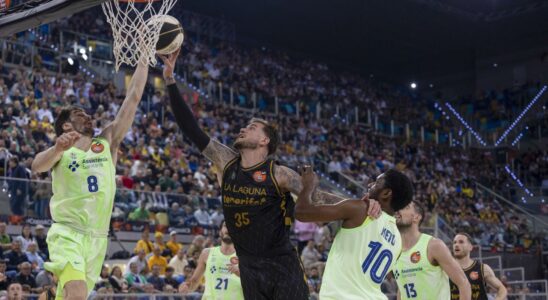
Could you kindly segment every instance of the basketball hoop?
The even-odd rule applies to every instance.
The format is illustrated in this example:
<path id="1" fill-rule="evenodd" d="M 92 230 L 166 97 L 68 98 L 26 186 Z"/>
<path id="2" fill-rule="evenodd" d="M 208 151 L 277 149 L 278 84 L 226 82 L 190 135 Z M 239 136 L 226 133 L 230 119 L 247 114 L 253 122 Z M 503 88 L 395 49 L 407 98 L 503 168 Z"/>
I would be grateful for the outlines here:
<path id="1" fill-rule="evenodd" d="M 152 66 L 156 64 L 155 50 L 162 24 L 158 22 L 148 22 L 159 15 L 166 15 L 173 7 L 177 0 L 111 0 L 102 4 L 103 10 L 107 18 L 107 22 L 111 25 L 113 33 L 114 41 L 113 51 L 115 58 L 115 68 L 117 72 L 119 68 L 124 63 L 131 66 L 135 66 L 141 61 L 145 62 Z"/>

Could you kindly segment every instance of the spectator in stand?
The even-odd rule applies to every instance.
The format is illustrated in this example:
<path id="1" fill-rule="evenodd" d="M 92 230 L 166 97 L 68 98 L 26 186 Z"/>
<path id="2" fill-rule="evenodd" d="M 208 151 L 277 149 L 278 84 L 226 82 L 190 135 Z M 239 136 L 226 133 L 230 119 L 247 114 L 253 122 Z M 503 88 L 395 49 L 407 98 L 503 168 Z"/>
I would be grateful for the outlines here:
<path id="1" fill-rule="evenodd" d="M 40 109 L 37 112 L 37 116 L 38 120 L 43 121 L 47 121 L 48 123 L 53 124 L 54 123 L 54 119 L 51 111 L 48 106 L 48 102 L 44 100 L 42 100 L 40 105 Z"/>
<path id="2" fill-rule="evenodd" d="M 28 245 L 32 242 L 36 243 L 36 241 L 32 234 L 31 227 L 29 224 L 24 224 L 22 228 L 22 230 L 21 235 L 17 236 L 16 240 L 20 241 L 22 246 L 22 251 L 27 251 Z"/>
<path id="3" fill-rule="evenodd" d="M 319 272 L 317 267 L 311 267 L 309 270 L 307 278 L 308 280 L 308 284 L 316 294 L 320 294 L 319 293 L 321 286 L 321 280 Z"/>
<path id="4" fill-rule="evenodd" d="M 301 257 L 304 267 L 307 268 L 316 266 L 321 265 L 322 267 L 323 263 L 319 261 L 322 257 L 322 256 L 315 247 L 315 245 L 314 240 L 309 240 L 307 246 L 303 249 Z"/>
<path id="5" fill-rule="evenodd" d="M 153 254 L 148 260 L 148 266 L 151 271 L 153 267 L 154 266 L 158 266 L 160 274 L 163 275 L 165 274 L 165 270 L 167 266 L 167 259 L 161 255 L 161 250 L 159 246 L 155 245 L 153 249 Z"/>
<path id="6" fill-rule="evenodd" d="M 22 284 L 18 282 L 14 282 L 9 284 L 7 291 L 8 291 L 8 295 L 7 300 L 20 300 L 24 299 L 24 296 L 25 294 L 23 290 Z"/>
<path id="7" fill-rule="evenodd" d="M 110 286 L 109 277 L 109 270 L 108 266 L 104 265 L 103 264 L 101 271 L 97 280 L 95 284 L 95 290 L 98 290 L 103 287 Z"/>
<path id="8" fill-rule="evenodd" d="M 7 268 L 8 271 L 17 271 L 20 264 L 24 262 L 28 262 L 28 259 L 26 254 L 22 251 L 21 247 L 21 242 L 18 240 L 14 240 L 12 243 L 12 249 L 4 255 L 5 259 L 7 259 L 8 263 Z"/>
<path id="9" fill-rule="evenodd" d="M 329 163 L 328 168 L 328 172 L 332 180 L 338 180 L 338 174 L 342 171 L 342 167 L 338 157 L 337 156 L 333 156 L 332 160 Z"/>
<path id="10" fill-rule="evenodd" d="M 209 213 L 208 213 L 204 203 L 200 201 L 199 208 L 194 212 L 194 216 L 200 226 L 202 226 L 206 228 L 209 228 L 212 224 Z"/>
<path id="11" fill-rule="evenodd" d="M 220 228 L 222 223 L 224 220 L 224 216 L 222 211 L 222 207 L 221 205 L 217 205 L 215 209 L 215 210 L 211 216 L 211 220 L 214 227 L 216 228 Z"/>
<path id="12" fill-rule="evenodd" d="M 297 220 L 295 222 L 294 233 L 296 234 L 298 242 L 298 250 L 299 254 L 301 254 L 303 250 L 303 248 L 307 245 L 309 241 L 314 239 L 314 235 L 318 229 L 318 227 L 315 223 L 309 222 L 301 222 Z"/>
<path id="13" fill-rule="evenodd" d="M 16 156 L 12 156 L 9 160 L 9 170 L 7 174 L 10 179 L 9 183 L 10 205 L 11 210 L 12 214 L 17 215 L 23 215 L 28 191 L 28 182 L 25 180 L 29 178 L 28 172 L 24 169 L 26 168 L 19 163 L 19 158 Z"/>
<path id="14" fill-rule="evenodd" d="M 0 222 L 0 258 L 4 250 L 9 250 L 11 247 L 11 237 L 7 234 L 6 229 L 7 227 L 5 222 Z"/>
<path id="15" fill-rule="evenodd" d="M 166 269 L 166 271 L 164 281 L 166 285 L 170 285 L 176 290 L 178 290 L 179 284 L 179 283 L 174 277 L 174 268 L 170 266 L 169 265 Z"/>
<path id="16" fill-rule="evenodd" d="M 7 264 L 6 260 L 2 259 L 0 259 L 0 291 L 4 290 L 8 290 L 7 289 L 10 283 L 10 279 L 6 273 L 7 269 Z"/>
<path id="17" fill-rule="evenodd" d="M 28 262 L 24 262 L 19 265 L 19 272 L 15 277 L 13 281 L 16 282 L 20 283 L 22 285 L 28 285 L 31 289 L 31 293 L 41 293 L 42 289 L 42 288 L 38 287 L 36 283 L 34 275 L 32 275 L 31 270 L 31 264 Z"/>
<path id="18" fill-rule="evenodd" d="M 192 257 L 196 254 L 194 253 L 201 253 L 204 247 L 205 239 L 206 238 L 202 235 L 196 235 L 193 240 L 187 251 L 187 256 Z"/>
<path id="19" fill-rule="evenodd" d="M 44 290 L 54 285 L 54 277 L 52 273 L 46 270 L 42 269 L 36 276 L 35 280 L 36 280 L 37 287 L 43 288 Z"/>
<path id="20" fill-rule="evenodd" d="M 138 273 L 140 273 L 144 271 L 147 272 L 148 267 L 148 263 L 146 258 L 147 252 L 143 249 L 139 249 L 136 255 L 131 258 L 128 262 L 126 269 L 128 273 L 131 269 L 130 265 L 135 264 L 137 274 Z"/>
<path id="21" fill-rule="evenodd" d="M 129 292 L 143 292 L 145 288 L 145 284 L 147 284 L 147 278 L 142 275 L 141 274 L 138 269 L 137 263 L 133 262 L 129 264 L 129 272 L 127 273 L 125 277 L 129 287 Z"/>
<path id="22" fill-rule="evenodd" d="M 140 202 L 140 207 L 137 208 L 132 212 L 128 215 L 129 220 L 136 221 L 145 222 L 149 221 L 150 215 L 150 213 L 146 207 L 148 201 L 142 200 Z"/>
<path id="23" fill-rule="evenodd" d="M 125 279 L 119 266 L 114 266 L 110 274 L 109 278 L 109 282 L 111 285 L 114 291 L 114 293 L 127 293 L 128 291 L 128 283 L 126 279 Z"/>
<path id="24" fill-rule="evenodd" d="M 43 267 L 44 261 L 42 256 L 38 251 L 38 247 L 36 242 L 32 241 L 28 245 L 26 253 L 28 261 L 31 263 L 33 273 L 37 274 L 39 271 L 43 269 Z"/>
<path id="25" fill-rule="evenodd" d="M 184 224 L 184 219 L 186 215 L 185 211 L 180 207 L 179 203 L 175 202 L 173 202 L 171 206 L 171 208 L 168 212 L 169 220 L 171 226 L 179 226 Z"/>
<path id="26" fill-rule="evenodd" d="M 181 276 L 182 280 L 181 284 L 183 282 L 184 282 L 190 278 L 191 278 L 195 269 L 195 268 L 189 265 L 188 265 L 184 267 L 183 275 Z"/>
<path id="27" fill-rule="evenodd" d="M 43 225 L 40 224 L 35 227 L 35 235 L 34 237 L 38 246 L 38 251 L 44 254 L 45 258 L 49 258 L 49 253 L 46 240 L 47 236 L 45 232 L 45 229 Z"/>
<path id="28" fill-rule="evenodd" d="M 177 242 L 177 232 L 175 231 L 171 231 L 170 234 L 170 238 L 168 242 L 167 241 L 166 246 L 170 251 L 171 252 L 170 255 L 171 257 L 176 256 L 176 255 L 183 247 L 183 245 Z"/>
<path id="29" fill-rule="evenodd" d="M 148 230 L 144 230 L 142 234 L 141 238 L 137 243 L 136 247 L 134 249 L 134 253 L 138 253 L 141 249 L 142 250 L 147 254 L 151 253 L 153 249 L 153 244 L 149 239 L 149 232 Z"/>
<path id="30" fill-rule="evenodd" d="M 170 260 L 169 265 L 171 267 L 174 269 L 174 273 L 178 276 L 183 275 L 184 271 L 184 269 L 188 264 L 184 250 L 183 251 L 183 248 L 179 249 L 176 255 Z"/>
<path id="31" fill-rule="evenodd" d="M 161 252 L 162 256 L 165 256 L 166 254 L 166 245 L 163 240 L 163 234 L 160 232 L 155 232 L 154 237 L 155 237 L 155 241 L 153 246 L 153 250 L 155 246 L 159 247 Z M 167 249 L 167 252 L 169 252 L 169 249 Z"/>
<path id="32" fill-rule="evenodd" d="M 161 268 L 159 265 L 155 264 L 156 265 L 152 265 L 152 270 L 151 274 L 147 279 L 148 283 L 152 284 L 157 292 L 159 292 L 163 291 L 165 284 L 164 279 L 160 276 L 160 272 Z"/>

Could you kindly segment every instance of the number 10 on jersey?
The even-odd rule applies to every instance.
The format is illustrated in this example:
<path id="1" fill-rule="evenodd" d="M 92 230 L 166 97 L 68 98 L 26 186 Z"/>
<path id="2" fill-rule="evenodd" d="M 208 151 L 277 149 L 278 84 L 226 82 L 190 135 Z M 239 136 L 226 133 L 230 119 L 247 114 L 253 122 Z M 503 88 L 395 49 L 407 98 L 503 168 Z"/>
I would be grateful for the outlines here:
<path id="1" fill-rule="evenodd" d="M 371 250 L 364 261 L 362 265 L 362 269 L 365 274 L 369 271 L 372 281 L 378 284 L 381 284 L 385 277 L 391 264 L 393 257 L 392 253 L 388 250 L 384 249 L 385 250 L 380 251 L 382 244 L 378 242 L 371 241 L 368 246 Z M 384 261 L 385 262 L 384 267 L 379 275 L 379 270 Z"/>

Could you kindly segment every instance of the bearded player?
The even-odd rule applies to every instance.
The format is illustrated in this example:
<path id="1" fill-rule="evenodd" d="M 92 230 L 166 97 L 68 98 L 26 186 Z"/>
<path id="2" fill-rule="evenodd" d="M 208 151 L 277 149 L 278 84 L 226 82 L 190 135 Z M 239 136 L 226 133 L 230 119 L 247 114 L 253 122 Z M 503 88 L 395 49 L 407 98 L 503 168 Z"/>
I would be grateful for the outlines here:
<path id="1" fill-rule="evenodd" d="M 221 239 L 221 245 L 216 247 L 208 248 L 204 249 L 199 257 L 196 269 L 192 277 L 180 286 L 179 291 L 184 294 L 195 290 L 198 286 L 203 275 L 205 275 L 205 289 L 202 299 L 207 300 L 222 299 L 243 300 L 244 298 L 240 280 L 240 273 L 238 267 L 238 260 L 235 249 L 225 223 L 224 220 L 221 225 L 220 235 Z"/>
<path id="2" fill-rule="evenodd" d="M 245 299 L 308 299 L 309 291 L 299 257 L 289 238 L 289 230 L 294 218 L 294 202 L 290 193 L 298 194 L 302 188 L 301 180 L 299 174 L 287 167 L 278 165 L 270 156 L 274 154 L 279 143 L 278 130 L 264 119 L 253 118 L 246 127 L 241 129 L 233 145 L 237 152 L 210 137 L 201 129 L 188 106 L 182 98 L 174 79 L 173 71 L 179 51 L 170 55 L 161 57 L 165 64 L 163 75 L 167 85 L 171 107 L 176 120 L 184 135 L 190 139 L 204 156 L 213 162 L 222 191 L 222 202 L 226 225 L 234 244 L 239 260 L 240 276 Z M 314 198 L 320 203 L 334 203 L 344 200 L 340 197 L 321 191 L 317 191 Z M 374 203 L 371 207 L 378 207 L 378 203 Z"/>
<path id="3" fill-rule="evenodd" d="M 453 255 L 463 270 L 471 286 L 472 294 L 472 300 L 488 300 L 486 286 L 487 285 L 496 290 L 496 300 L 501 300 L 506 299 L 507 291 L 502 283 L 495 275 L 490 266 L 470 258 L 470 254 L 473 249 L 471 237 L 465 233 L 458 233 L 453 240 Z M 458 299 L 460 288 L 451 281 L 450 283 L 451 289 L 451 299 Z"/>
<path id="4" fill-rule="evenodd" d="M 47 241 L 51 262 L 45 263 L 45 268 L 59 278 L 56 300 L 61 298 L 74 299 L 86 299 L 100 273 L 107 249 L 108 239 L 107 239 L 116 186 L 115 181 L 115 168 L 119 146 L 132 123 L 146 83 L 149 65 L 140 64 L 136 69 L 129 85 L 126 97 L 115 119 L 104 128 L 98 136 L 94 137 L 93 119 L 82 109 L 75 106 L 64 108 L 55 121 L 55 130 L 57 137 L 55 145 L 37 155 L 32 164 L 32 171 L 36 173 L 46 172 L 52 169 L 52 183 L 53 195 L 49 205 L 54 223 L 48 232 Z"/>
<path id="5" fill-rule="evenodd" d="M 419 227 L 424 217 L 424 209 L 417 201 L 413 201 L 396 213 L 396 222 L 403 241 L 403 249 L 393 272 L 398 286 L 398 299 L 436 299 L 445 300 L 450 299 L 449 278 L 455 282 L 461 292 L 457 294 L 457 299 L 464 300 L 470 300 L 470 286 L 457 262 L 453 258 L 448 248 L 442 241 L 431 236 L 420 232 Z"/>

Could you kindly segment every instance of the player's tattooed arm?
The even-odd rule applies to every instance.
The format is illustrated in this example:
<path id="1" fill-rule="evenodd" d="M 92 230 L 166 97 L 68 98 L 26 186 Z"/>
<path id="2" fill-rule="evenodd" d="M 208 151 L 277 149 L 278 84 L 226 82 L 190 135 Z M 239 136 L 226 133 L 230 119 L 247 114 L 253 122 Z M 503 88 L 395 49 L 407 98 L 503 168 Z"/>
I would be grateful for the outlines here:
<path id="1" fill-rule="evenodd" d="M 302 184 L 301 177 L 298 173 L 291 169 L 287 167 L 283 166 L 277 166 L 275 169 L 275 178 L 283 192 L 287 192 L 288 191 L 297 195 L 300 193 L 303 187 Z M 323 191 L 317 188 L 312 192 L 311 201 L 312 205 L 336 204 L 346 199 L 343 197 Z"/>
<path id="2" fill-rule="evenodd" d="M 214 164 L 218 170 L 218 173 L 222 173 L 223 170 L 227 163 L 234 159 L 238 154 L 233 150 L 229 147 L 225 145 L 214 139 L 211 139 L 206 147 L 201 153 Z"/>

